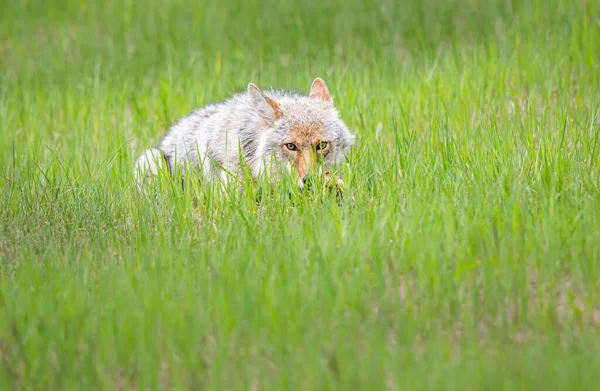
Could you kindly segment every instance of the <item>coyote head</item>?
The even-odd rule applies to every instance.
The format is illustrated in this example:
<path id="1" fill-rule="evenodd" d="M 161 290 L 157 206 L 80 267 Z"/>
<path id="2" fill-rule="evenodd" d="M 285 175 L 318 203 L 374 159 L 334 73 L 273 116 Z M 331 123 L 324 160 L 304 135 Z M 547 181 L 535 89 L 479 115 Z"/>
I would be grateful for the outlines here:
<path id="1" fill-rule="evenodd" d="M 248 96 L 251 104 L 258 116 L 262 130 L 256 157 L 261 160 L 261 172 L 267 171 L 272 178 L 281 170 L 287 171 L 296 177 L 299 187 L 303 188 L 312 175 L 324 174 L 333 169 L 335 165 L 343 162 L 345 155 L 353 144 L 355 139 L 346 125 L 340 118 L 325 82 L 320 78 L 316 78 L 313 82 L 308 96 L 276 92 L 263 92 L 253 83 L 248 84 Z"/>

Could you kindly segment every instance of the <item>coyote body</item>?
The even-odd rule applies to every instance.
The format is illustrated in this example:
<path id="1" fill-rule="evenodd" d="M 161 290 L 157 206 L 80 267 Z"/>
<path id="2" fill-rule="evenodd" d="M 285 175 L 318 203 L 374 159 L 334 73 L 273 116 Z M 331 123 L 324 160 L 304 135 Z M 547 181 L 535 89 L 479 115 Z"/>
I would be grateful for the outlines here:
<path id="1" fill-rule="evenodd" d="M 179 169 L 184 176 L 183 167 L 194 168 L 202 173 L 207 180 L 221 179 L 226 183 L 230 175 L 242 176 L 244 163 L 255 181 L 265 174 L 268 182 L 276 181 L 283 170 L 295 175 L 301 188 L 309 175 L 324 166 L 327 171 L 343 161 L 355 138 L 340 118 L 327 88 L 322 79 L 318 78 L 313 82 L 309 96 L 291 92 L 273 91 L 263 92 L 253 84 L 249 84 L 246 92 L 237 94 L 225 101 L 206 105 L 193 111 L 173 125 L 157 146 L 145 151 L 136 163 L 135 172 L 139 185 L 146 179 L 157 175 L 161 166 L 166 166 L 172 174 Z"/>

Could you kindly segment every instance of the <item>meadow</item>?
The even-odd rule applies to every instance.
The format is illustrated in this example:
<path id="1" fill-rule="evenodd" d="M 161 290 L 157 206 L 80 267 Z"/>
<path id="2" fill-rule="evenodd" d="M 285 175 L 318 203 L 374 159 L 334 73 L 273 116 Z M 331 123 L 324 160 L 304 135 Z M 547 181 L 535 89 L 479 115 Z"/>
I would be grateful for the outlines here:
<path id="1" fill-rule="evenodd" d="M 592 390 L 600 383 L 600 2 L 580 0 L 382 0 L 228 1 L 4 0 L 0 2 L 0 390 L 177 390 Z M 272 87 L 306 92 L 317 75 L 326 80 L 342 117 L 359 138 L 341 173 L 347 185 L 342 202 L 326 195 L 289 199 L 282 191 L 258 199 L 249 192 L 229 191 L 226 198 L 213 185 L 182 187 L 164 177 L 154 192 L 138 193 L 133 182 L 133 159 L 157 142 L 170 124 L 198 106 L 223 99 L 254 82 L 264 89 Z"/>

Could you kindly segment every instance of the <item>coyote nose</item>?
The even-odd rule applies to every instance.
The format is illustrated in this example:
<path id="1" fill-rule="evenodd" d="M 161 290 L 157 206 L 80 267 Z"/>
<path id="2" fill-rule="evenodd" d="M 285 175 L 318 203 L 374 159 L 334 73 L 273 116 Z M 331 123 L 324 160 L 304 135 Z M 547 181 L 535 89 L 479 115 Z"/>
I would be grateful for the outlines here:
<path id="1" fill-rule="evenodd" d="M 302 183 L 306 183 L 307 179 L 307 176 L 305 175 L 300 179 L 302 179 Z"/>

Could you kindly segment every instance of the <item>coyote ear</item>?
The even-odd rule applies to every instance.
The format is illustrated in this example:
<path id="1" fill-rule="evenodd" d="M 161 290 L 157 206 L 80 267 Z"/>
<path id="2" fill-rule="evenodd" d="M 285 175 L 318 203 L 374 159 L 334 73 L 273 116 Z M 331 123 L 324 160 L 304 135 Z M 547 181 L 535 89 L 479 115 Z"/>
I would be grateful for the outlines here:
<path id="1" fill-rule="evenodd" d="M 252 106 L 256 111 L 260 119 L 261 125 L 265 127 L 269 127 L 272 126 L 274 122 L 282 116 L 280 105 L 276 101 L 266 96 L 255 84 L 251 83 L 248 86 L 248 93 Z"/>
<path id="2" fill-rule="evenodd" d="M 311 86 L 310 93 L 311 98 L 319 99 L 329 103 L 333 103 L 333 100 L 325 83 L 321 78 L 317 77 L 313 82 Z"/>

